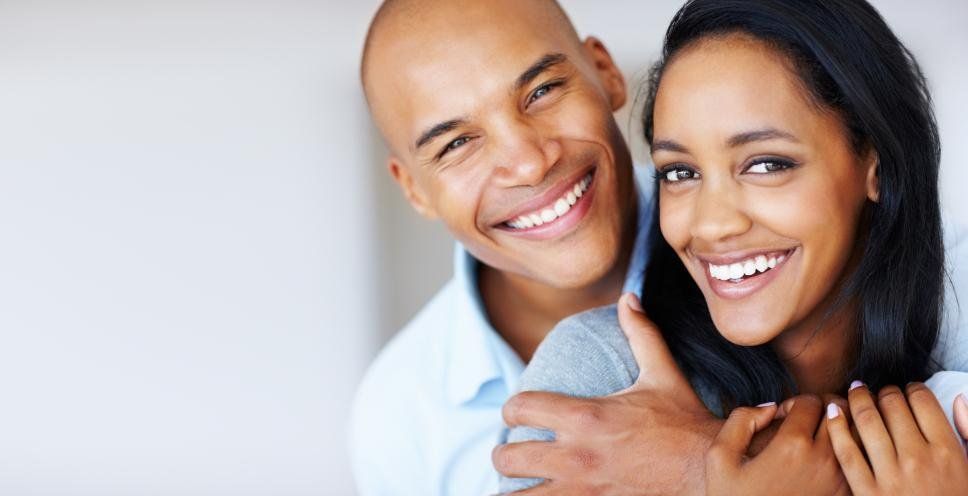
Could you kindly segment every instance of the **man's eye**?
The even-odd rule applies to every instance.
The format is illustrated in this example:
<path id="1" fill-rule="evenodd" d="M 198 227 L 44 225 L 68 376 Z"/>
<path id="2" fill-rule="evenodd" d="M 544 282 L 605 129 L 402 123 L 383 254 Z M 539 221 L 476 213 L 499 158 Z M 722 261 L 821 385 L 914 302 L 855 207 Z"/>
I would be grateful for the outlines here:
<path id="1" fill-rule="evenodd" d="M 746 173 L 757 174 L 766 174 L 785 170 L 793 167 L 793 164 L 787 162 L 775 160 L 765 160 L 754 163 L 746 169 Z"/>
<path id="2" fill-rule="evenodd" d="M 698 173 L 689 169 L 681 168 L 671 168 L 660 173 L 660 180 L 667 182 L 679 182 L 691 179 L 694 179 L 698 177 Z"/>
<path id="3" fill-rule="evenodd" d="M 469 137 L 459 137 L 446 145 L 440 154 L 441 157 L 454 150 L 462 146 L 471 140 Z"/>
<path id="4" fill-rule="evenodd" d="M 545 96 L 553 89 L 561 85 L 561 82 L 554 82 L 552 83 L 548 83 L 539 87 L 529 96 L 527 104 L 529 105 L 532 103 Z"/>

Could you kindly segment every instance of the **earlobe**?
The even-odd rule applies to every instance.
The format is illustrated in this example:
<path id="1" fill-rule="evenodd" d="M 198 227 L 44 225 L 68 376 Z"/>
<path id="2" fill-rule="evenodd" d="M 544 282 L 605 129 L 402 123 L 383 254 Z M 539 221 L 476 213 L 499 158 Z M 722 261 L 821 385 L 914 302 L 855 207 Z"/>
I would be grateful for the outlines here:
<path id="1" fill-rule="evenodd" d="M 627 95 L 627 90 L 624 77 L 621 72 L 615 64 L 611 56 L 602 42 L 594 37 L 587 37 L 583 44 L 585 49 L 594 65 L 604 89 L 609 99 L 610 104 L 613 111 L 617 111 L 626 103 Z"/>
<path id="2" fill-rule="evenodd" d="M 879 203 L 879 159 L 876 152 L 871 151 L 869 155 L 867 168 L 866 182 L 867 198 L 874 203 Z"/>
<path id="3" fill-rule="evenodd" d="M 403 193 L 405 197 L 417 213 L 426 218 L 431 219 L 435 219 L 438 217 L 436 212 L 431 205 L 414 180 L 408 169 L 395 157 L 390 157 L 387 164 L 388 170 Z"/>

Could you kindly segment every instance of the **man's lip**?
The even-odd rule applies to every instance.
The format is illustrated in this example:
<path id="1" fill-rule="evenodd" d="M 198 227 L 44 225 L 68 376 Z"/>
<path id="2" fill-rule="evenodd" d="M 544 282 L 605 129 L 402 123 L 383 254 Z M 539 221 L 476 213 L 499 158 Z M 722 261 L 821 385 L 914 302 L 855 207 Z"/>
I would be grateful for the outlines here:
<path id="1" fill-rule="evenodd" d="M 734 251 L 726 253 L 699 253 L 693 252 L 693 255 L 700 261 L 707 264 L 720 265 L 728 265 L 748 260 L 761 255 L 765 256 L 774 255 L 785 255 L 789 256 L 797 247 L 785 247 L 787 248 L 752 249 L 740 251 Z"/>
<path id="2" fill-rule="evenodd" d="M 594 174 L 597 168 L 594 164 L 561 181 L 543 193 L 517 206 L 512 213 L 499 222 L 495 223 L 493 227 L 500 227 L 506 223 L 514 220 L 523 215 L 532 213 L 544 207 L 547 207 L 566 194 L 577 182 L 590 173 Z"/>

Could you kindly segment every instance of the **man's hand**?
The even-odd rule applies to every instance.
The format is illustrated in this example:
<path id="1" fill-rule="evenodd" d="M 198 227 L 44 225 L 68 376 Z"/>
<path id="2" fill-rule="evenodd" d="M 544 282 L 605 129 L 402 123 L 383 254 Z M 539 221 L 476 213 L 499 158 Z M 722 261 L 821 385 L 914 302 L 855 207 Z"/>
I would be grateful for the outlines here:
<path id="1" fill-rule="evenodd" d="M 704 457 L 723 424 L 703 404 L 677 366 L 659 330 L 644 314 L 640 303 L 634 295 L 627 294 L 621 298 L 618 307 L 619 320 L 640 369 L 638 380 L 628 389 L 606 397 L 582 399 L 544 392 L 524 392 L 510 399 L 503 409 L 505 422 L 511 427 L 523 425 L 548 429 L 557 433 L 555 442 L 525 442 L 499 446 L 494 452 L 493 461 L 497 470 L 508 477 L 533 477 L 547 479 L 542 485 L 514 494 L 525 495 L 593 495 L 700 494 L 704 492 Z"/>

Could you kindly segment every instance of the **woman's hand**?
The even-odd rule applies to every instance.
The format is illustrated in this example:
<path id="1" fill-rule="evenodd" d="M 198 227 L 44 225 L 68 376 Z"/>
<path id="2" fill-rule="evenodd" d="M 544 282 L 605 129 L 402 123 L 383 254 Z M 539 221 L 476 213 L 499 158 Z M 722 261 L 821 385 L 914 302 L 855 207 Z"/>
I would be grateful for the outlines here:
<path id="1" fill-rule="evenodd" d="M 836 456 L 853 493 L 858 496 L 907 494 L 962 495 L 968 494 L 968 460 L 959 440 L 949 424 L 940 405 L 932 392 L 920 382 L 907 385 L 907 397 L 897 386 L 888 386 L 881 390 L 876 404 L 867 388 L 856 380 L 848 395 L 850 412 L 864 448 L 864 453 L 851 435 L 848 424 L 840 408 L 835 405 L 828 405 L 827 423 Z"/>
<path id="2" fill-rule="evenodd" d="M 823 415 L 823 403 L 816 396 L 799 396 L 785 406 L 792 404 L 776 434 L 763 451 L 751 459 L 747 454 L 753 436 L 771 423 L 778 409 L 772 404 L 754 408 L 744 407 L 733 410 L 708 453 L 706 463 L 706 479 L 707 495 L 756 495 L 760 494 L 813 495 L 849 494 L 849 489 L 834 455 Z"/>

